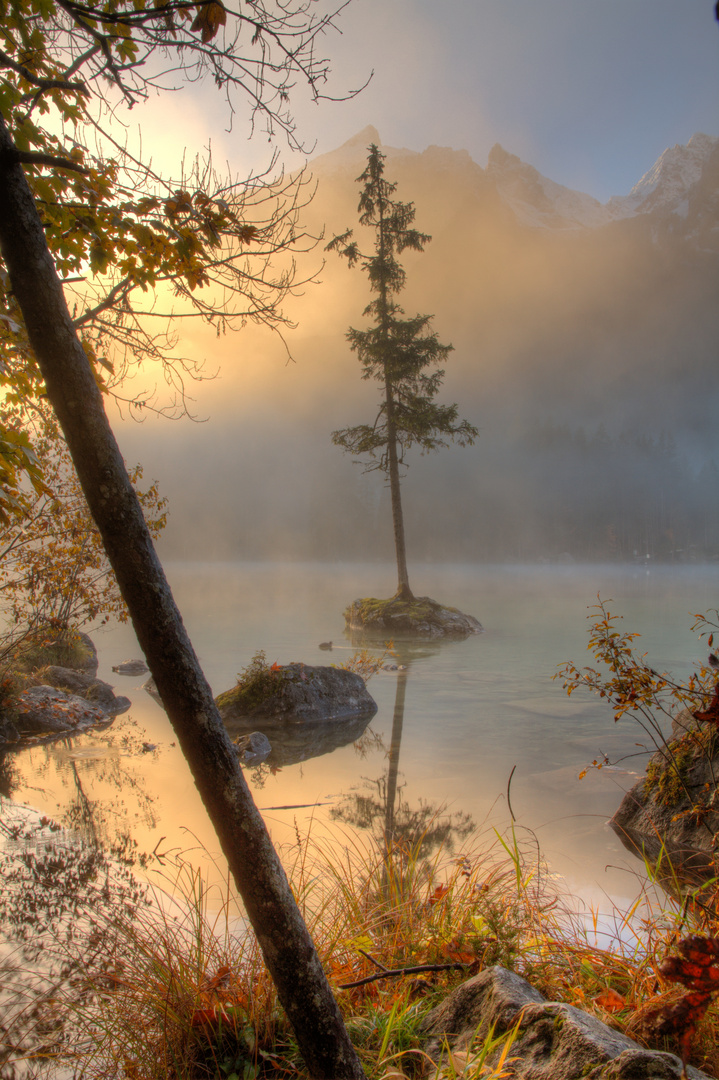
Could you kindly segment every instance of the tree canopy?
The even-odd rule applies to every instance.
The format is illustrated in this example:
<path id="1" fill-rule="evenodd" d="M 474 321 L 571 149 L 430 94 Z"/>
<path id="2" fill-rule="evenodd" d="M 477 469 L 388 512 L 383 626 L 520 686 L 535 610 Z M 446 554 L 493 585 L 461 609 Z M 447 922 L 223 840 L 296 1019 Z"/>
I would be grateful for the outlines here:
<path id="1" fill-rule="evenodd" d="M 445 372 L 437 366 L 446 359 L 453 346 L 441 344 L 430 326 L 432 315 L 407 317 L 395 298 L 405 285 L 406 273 L 396 257 L 407 249 L 422 251 L 431 237 L 414 229 L 415 205 L 392 199 L 397 186 L 384 178 L 384 156 L 374 144 L 370 145 L 367 166 L 357 181 L 363 185 L 358 208 L 360 224 L 374 230 L 374 254 L 363 254 L 350 229 L 335 238 L 326 246 L 366 272 L 375 297 L 362 312 L 374 322 L 368 329 L 349 329 L 347 337 L 362 366 L 362 378 L 379 382 L 384 392 L 373 422 L 333 431 L 332 441 L 351 454 L 368 458 L 366 469 L 384 471 L 390 484 L 398 575 L 398 593 L 409 599 L 412 595 L 409 586 L 400 482 L 406 451 L 417 445 L 424 454 L 455 442 L 462 446 L 472 444 L 479 431 L 466 420 L 458 420 L 458 405 L 439 405 L 435 400 Z"/>
<path id="2" fill-rule="evenodd" d="M 162 407 L 177 413 L 183 411 L 186 379 L 201 374 L 201 365 L 178 349 L 177 319 L 207 319 L 221 332 L 250 320 L 280 329 L 285 321 L 281 303 L 298 282 L 292 255 L 315 243 L 298 225 L 298 212 L 312 194 L 303 178 L 275 175 L 274 157 L 263 174 L 239 178 L 217 173 L 208 147 L 178 164 L 176 176 L 163 176 L 153 163 L 152 148 L 130 139 L 128 110 L 154 93 L 210 79 L 226 98 L 232 119 L 241 105 L 251 129 L 260 128 L 270 138 L 283 134 L 294 148 L 300 145 L 289 104 L 291 89 L 300 82 L 318 99 L 328 76 L 328 62 L 317 53 L 318 40 L 332 24 L 334 9 L 320 13 L 300 0 L 287 3 L 255 2 L 232 7 L 221 0 L 100 0 L 5 0 L 0 3 L 0 109 L 14 146 L 5 155 L 22 162 L 75 323 L 99 383 L 133 408 Z M 0 387 L 17 405 L 43 393 L 43 385 L 4 266 L 0 265 Z M 6 426 L 0 433 L 0 512 L 11 507 L 26 475 L 41 489 L 41 471 L 26 433 Z M 145 391 L 139 398 L 121 386 L 136 364 L 155 360 L 170 391 L 158 401 Z"/>

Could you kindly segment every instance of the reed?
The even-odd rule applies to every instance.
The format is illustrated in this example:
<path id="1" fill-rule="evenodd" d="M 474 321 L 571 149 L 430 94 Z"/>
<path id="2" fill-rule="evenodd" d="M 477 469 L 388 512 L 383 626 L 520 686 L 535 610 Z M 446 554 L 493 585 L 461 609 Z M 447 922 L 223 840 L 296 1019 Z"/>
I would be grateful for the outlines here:
<path id="1" fill-rule="evenodd" d="M 464 844 L 461 854 L 442 849 L 428 857 L 421 838 L 389 848 L 353 831 L 325 833 L 316 825 L 308 838 L 300 836 L 282 853 L 286 868 L 370 1080 L 482 1078 L 496 1080 L 509 1075 L 514 1032 L 492 1032 L 460 1054 L 447 1049 L 438 1065 L 429 1061 L 423 1048 L 422 1019 L 453 986 L 486 967 L 499 963 L 525 976 L 551 999 L 575 1004 L 649 1045 L 673 1049 L 659 1038 L 656 1020 L 663 1007 L 677 998 L 677 989 L 660 973 L 661 962 L 681 938 L 691 932 L 717 935 L 719 928 L 698 891 L 679 902 L 648 881 L 629 912 L 587 913 L 573 909 L 543 866 L 532 838 L 516 827 L 503 836 L 490 832 Z M 136 906 L 127 918 L 115 917 L 107 951 L 94 949 L 92 962 L 79 959 L 62 1003 L 73 1035 L 47 1056 L 49 1074 L 64 1063 L 76 1078 L 144 1080 L 249 1080 L 262 1077 L 306 1077 L 303 1064 L 254 941 L 231 890 L 208 892 L 198 871 L 180 861 L 175 877 L 154 890 L 152 902 Z M 711 1006 L 695 1039 L 692 1064 L 719 1075 L 719 1010 Z"/>

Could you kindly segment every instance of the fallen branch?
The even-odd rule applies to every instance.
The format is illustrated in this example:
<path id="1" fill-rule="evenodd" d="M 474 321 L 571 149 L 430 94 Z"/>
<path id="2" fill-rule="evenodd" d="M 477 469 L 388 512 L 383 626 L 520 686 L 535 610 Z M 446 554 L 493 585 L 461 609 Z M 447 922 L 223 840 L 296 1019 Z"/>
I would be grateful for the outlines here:
<path id="1" fill-rule="evenodd" d="M 383 978 L 393 978 L 411 974 L 416 974 L 424 972 L 436 972 L 450 970 L 463 970 L 470 966 L 465 963 L 457 962 L 442 964 L 425 964 L 395 969 L 388 969 L 363 950 L 358 950 L 380 970 L 376 973 L 354 982 L 339 985 L 338 989 L 344 990 L 358 987 Z"/>

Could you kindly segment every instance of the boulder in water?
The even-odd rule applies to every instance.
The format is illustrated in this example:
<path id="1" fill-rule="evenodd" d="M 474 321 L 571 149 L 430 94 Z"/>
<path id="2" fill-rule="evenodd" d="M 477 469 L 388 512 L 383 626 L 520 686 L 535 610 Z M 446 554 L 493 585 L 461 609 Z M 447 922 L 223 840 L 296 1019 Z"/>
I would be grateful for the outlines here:
<path id="1" fill-rule="evenodd" d="M 343 612 L 348 629 L 386 638 L 404 637 L 463 638 L 475 633 L 481 633 L 483 628 L 476 618 L 451 607 L 445 607 L 429 597 L 416 597 L 405 599 L 397 595 L 388 599 L 365 598 L 356 600 Z"/>

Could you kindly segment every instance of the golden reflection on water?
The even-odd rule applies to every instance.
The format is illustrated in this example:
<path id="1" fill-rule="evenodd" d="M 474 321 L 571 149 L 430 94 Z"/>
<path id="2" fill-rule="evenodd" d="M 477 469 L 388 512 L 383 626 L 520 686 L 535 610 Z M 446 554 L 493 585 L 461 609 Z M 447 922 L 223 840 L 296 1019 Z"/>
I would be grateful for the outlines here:
<path id="1" fill-rule="evenodd" d="M 601 751 L 632 753 L 637 734 L 618 730 L 595 699 L 567 698 L 551 677 L 556 665 L 571 657 L 581 662 L 585 652 L 587 608 L 599 586 L 641 631 L 658 665 L 691 663 L 688 611 L 708 607 L 715 573 L 697 571 L 645 581 L 615 568 L 545 572 L 532 568 L 430 567 L 423 570 L 424 591 L 479 616 L 488 632 L 465 641 L 406 650 L 398 658 L 405 671 L 380 671 L 369 687 L 380 709 L 361 738 L 326 755 L 279 767 L 269 762 L 247 770 L 247 778 L 276 845 L 292 845 L 301 836 L 337 826 L 390 831 L 424 807 L 444 808 L 459 821 L 467 814 L 491 840 L 510 825 L 506 788 L 513 765 L 511 800 L 519 829 L 575 894 L 602 902 L 604 892 L 629 899 L 636 894 L 638 865 L 604 824 L 643 767 L 640 759 L 578 779 L 578 772 Z M 212 881 L 223 882 L 227 873 L 215 836 L 164 711 L 141 687 L 143 679 L 112 674 L 112 666 L 139 652 L 130 629 L 122 627 L 97 637 L 101 676 L 132 700 L 131 709 L 102 731 L 30 747 L 8 757 L 13 799 L 36 808 L 89 839 L 150 858 L 153 866 L 181 852 L 202 866 Z M 258 647 L 266 648 L 269 661 L 342 662 L 353 645 L 342 636 L 341 605 L 354 594 L 366 593 L 382 574 L 377 567 L 254 567 L 239 565 L 175 567 L 173 588 L 216 692 L 226 688 Z M 331 638 L 341 646 L 330 654 L 318 652 L 317 643 Z M 362 822 L 355 813 L 362 798 L 369 818 Z"/>

